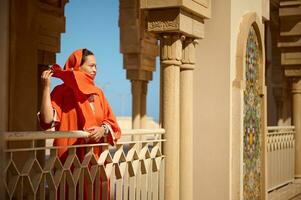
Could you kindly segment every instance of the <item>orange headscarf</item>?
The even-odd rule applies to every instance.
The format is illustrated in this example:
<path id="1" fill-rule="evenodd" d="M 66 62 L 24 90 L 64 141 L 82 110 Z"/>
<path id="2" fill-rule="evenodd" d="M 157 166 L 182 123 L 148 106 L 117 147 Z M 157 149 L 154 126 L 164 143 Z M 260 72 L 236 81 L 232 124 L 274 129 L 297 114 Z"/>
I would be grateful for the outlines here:
<path id="1" fill-rule="evenodd" d="M 91 75 L 88 74 L 79 70 L 82 58 L 82 49 L 78 49 L 70 55 L 64 67 L 64 71 L 58 64 L 53 65 L 51 69 L 52 69 L 54 73 L 53 76 L 61 79 L 64 83 L 64 84 L 57 86 L 51 94 L 52 105 L 57 112 L 59 124 L 56 128 L 56 130 L 64 131 L 75 130 L 85 130 L 93 126 L 99 126 L 104 123 L 109 125 L 112 129 L 113 133 L 107 138 L 109 143 L 114 144 L 115 141 L 120 138 L 121 132 L 114 115 L 102 91 L 94 85 L 94 81 Z M 59 146 L 73 145 L 83 143 L 83 140 L 79 140 L 74 138 L 75 139 L 57 139 L 54 141 L 54 145 Z M 96 118 L 90 106 L 88 99 L 92 94 L 97 96 L 95 103 L 100 117 Z M 62 149 L 58 152 L 60 156 L 66 153 L 66 149 Z M 95 153 L 99 154 L 101 149 L 94 148 L 96 149 Z"/>
<path id="2" fill-rule="evenodd" d="M 83 49 L 78 49 L 74 51 L 69 57 L 66 62 L 64 66 L 64 69 L 70 71 L 74 71 L 72 70 L 78 71 L 82 60 Z"/>

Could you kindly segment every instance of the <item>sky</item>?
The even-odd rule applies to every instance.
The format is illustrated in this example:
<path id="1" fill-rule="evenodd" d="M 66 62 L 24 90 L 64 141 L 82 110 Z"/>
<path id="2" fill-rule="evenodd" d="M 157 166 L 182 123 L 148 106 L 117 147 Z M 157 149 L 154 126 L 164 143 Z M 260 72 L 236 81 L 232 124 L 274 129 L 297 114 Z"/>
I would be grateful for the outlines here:
<path id="1" fill-rule="evenodd" d="M 75 50 L 79 48 L 86 48 L 92 51 L 95 55 L 97 63 L 97 75 L 94 83 L 103 90 L 116 116 L 131 116 L 132 109 L 131 102 L 131 86 L 130 81 L 126 79 L 126 72 L 123 68 L 122 54 L 120 52 L 119 46 L 120 46 L 118 21 L 119 15 L 119 0 L 102 1 L 100 0 L 73 0 L 68 2 L 65 7 L 66 27 L 65 33 L 61 34 L 61 50 L 57 55 L 57 64 L 63 66 L 69 55 Z M 148 86 L 147 109 L 147 115 L 158 121 L 159 117 L 159 66 L 157 61 L 156 71 L 153 74 L 153 81 L 149 82 Z M 55 78 L 52 82 L 52 88 L 62 82 Z"/>

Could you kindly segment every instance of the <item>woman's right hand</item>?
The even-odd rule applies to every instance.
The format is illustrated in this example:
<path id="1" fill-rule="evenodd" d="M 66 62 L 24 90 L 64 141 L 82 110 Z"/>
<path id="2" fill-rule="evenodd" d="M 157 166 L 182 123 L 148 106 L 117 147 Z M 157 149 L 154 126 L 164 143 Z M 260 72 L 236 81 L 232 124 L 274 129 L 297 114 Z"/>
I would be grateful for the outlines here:
<path id="1" fill-rule="evenodd" d="M 43 72 L 41 76 L 41 81 L 43 88 L 50 88 L 51 82 L 51 78 L 53 74 L 53 71 L 49 69 L 44 71 Z"/>

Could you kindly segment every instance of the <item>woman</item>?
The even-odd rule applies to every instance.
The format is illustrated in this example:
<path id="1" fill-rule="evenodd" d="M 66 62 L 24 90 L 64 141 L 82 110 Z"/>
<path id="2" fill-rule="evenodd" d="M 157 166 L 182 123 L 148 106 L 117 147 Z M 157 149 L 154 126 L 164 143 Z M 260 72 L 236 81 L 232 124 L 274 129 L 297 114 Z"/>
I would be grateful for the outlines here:
<path id="1" fill-rule="evenodd" d="M 71 54 L 66 62 L 63 70 L 57 65 L 53 65 L 50 69 L 43 72 L 41 77 L 43 90 L 41 107 L 39 116 L 41 127 L 45 129 L 53 128 L 58 131 L 84 130 L 89 132 L 90 134 L 87 140 L 73 138 L 65 139 L 57 139 L 53 142 L 55 146 L 66 146 L 87 143 L 96 143 L 107 142 L 112 145 L 121 137 L 121 132 L 114 115 L 102 91 L 94 85 L 94 81 L 97 71 L 95 56 L 92 52 L 86 49 L 78 49 Z M 54 88 L 50 95 L 51 76 L 60 78 L 64 83 Z M 63 163 L 67 156 L 67 148 L 60 148 L 58 153 Z M 80 160 L 82 160 L 85 152 L 81 150 L 77 152 Z M 94 154 L 98 157 L 101 152 L 100 148 L 94 148 Z"/>
<path id="2" fill-rule="evenodd" d="M 97 70 L 95 57 L 92 52 L 86 49 L 78 49 L 71 54 L 66 62 L 63 71 L 59 65 L 53 65 L 50 69 L 43 72 L 41 77 L 43 89 L 41 109 L 39 114 L 40 124 L 43 129 L 53 128 L 57 131 L 86 130 L 90 133 L 88 140 L 73 138 L 54 139 L 54 146 L 67 146 L 88 143 L 96 143 L 107 142 L 113 145 L 121 137 L 121 132 L 114 115 L 102 91 L 94 85 L 94 80 Z M 64 83 L 58 86 L 50 93 L 50 85 L 52 76 L 60 78 Z M 68 156 L 68 151 L 66 147 L 61 147 L 58 151 L 58 155 L 63 164 Z M 77 148 L 77 155 L 82 163 L 85 156 L 85 148 Z M 87 184 L 85 182 L 84 187 L 84 200 L 90 196 Z M 98 158 L 101 152 L 100 147 L 93 147 L 94 155 Z M 66 197 L 68 197 L 68 187 L 66 187 Z M 100 186 L 100 195 L 102 188 Z"/>

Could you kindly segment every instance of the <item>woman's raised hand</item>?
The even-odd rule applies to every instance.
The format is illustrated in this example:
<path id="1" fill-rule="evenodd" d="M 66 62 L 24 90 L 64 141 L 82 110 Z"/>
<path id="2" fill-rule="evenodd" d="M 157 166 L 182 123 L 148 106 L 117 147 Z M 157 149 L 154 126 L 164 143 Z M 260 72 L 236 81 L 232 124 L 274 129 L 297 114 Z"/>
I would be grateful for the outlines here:
<path id="1" fill-rule="evenodd" d="M 51 82 L 51 78 L 53 74 L 53 71 L 49 69 L 44 71 L 43 72 L 41 76 L 41 82 L 43 87 L 46 88 L 50 88 Z"/>

